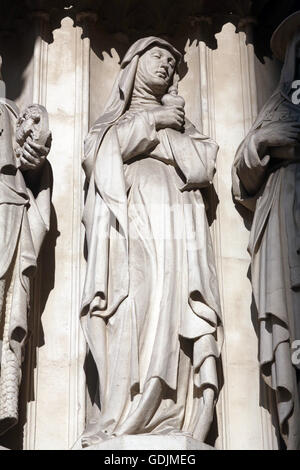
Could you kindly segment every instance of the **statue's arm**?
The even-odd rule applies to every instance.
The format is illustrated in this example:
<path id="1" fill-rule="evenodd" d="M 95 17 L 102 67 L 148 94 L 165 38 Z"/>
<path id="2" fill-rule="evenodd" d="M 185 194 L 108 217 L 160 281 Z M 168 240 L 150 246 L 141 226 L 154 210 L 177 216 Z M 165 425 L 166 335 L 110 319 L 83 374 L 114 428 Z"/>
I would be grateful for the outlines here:
<path id="1" fill-rule="evenodd" d="M 271 122 L 250 132 L 238 149 L 234 165 L 237 178 L 239 179 L 244 189 L 249 196 L 253 196 L 260 190 L 264 183 L 268 174 L 270 165 L 272 165 L 273 161 L 277 160 L 276 164 L 278 165 L 278 160 L 274 157 L 275 153 L 273 151 L 274 148 L 283 149 L 281 157 L 286 157 L 283 153 L 286 153 L 285 149 L 291 148 L 299 143 L 300 123 L 294 122 L 270 121 Z"/>
<path id="2" fill-rule="evenodd" d="M 49 143 L 49 146 L 37 144 L 33 141 L 25 144 L 26 147 L 24 147 L 22 156 L 20 158 L 20 164 L 19 168 L 22 173 L 27 187 L 29 187 L 34 193 L 34 191 L 42 176 L 42 173 L 44 169 L 47 156 L 50 150 L 51 145 Z"/>
<path id="3" fill-rule="evenodd" d="M 268 170 L 268 165 L 271 157 L 268 155 L 266 146 L 258 141 L 257 136 L 257 131 L 249 133 L 238 149 L 234 165 L 236 176 L 243 188 L 243 193 L 252 196 L 257 193 L 265 182 L 266 177 Z"/>
<path id="4" fill-rule="evenodd" d="M 141 113 L 132 115 L 125 119 L 120 120 L 116 125 L 117 134 L 123 160 L 126 161 L 137 156 L 146 155 L 154 149 L 159 142 L 159 139 L 156 131 L 156 127 L 154 117 L 151 112 L 142 111 Z"/>
<path id="5" fill-rule="evenodd" d="M 187 169 L 183 170 L 187 180 L 187 186 L 194 185 L 201 187 L 205 187 L 212 183 L 216 167 L 216 160 L 219 147 L 217 143 L 211 138 L 200 133 L 187 119 L 186 122 L 185 131 L 180 140 L 181 141 L 177 148 L 177 160 L 180 166 L 184 165 Z"/>
<path id="6" fill-rule="evenodd" d="M 15 149 L 17 160 L 17 164 L 19 169 L 23 174 L 25 180 L 28 186 L 33 186 L 40 180 L 45 161 L 50 150 L 52 138 L 49 128 L 47 111 L 42 105 L 29 105 L 19 116 L 16 124 L 15 141 Z"/>

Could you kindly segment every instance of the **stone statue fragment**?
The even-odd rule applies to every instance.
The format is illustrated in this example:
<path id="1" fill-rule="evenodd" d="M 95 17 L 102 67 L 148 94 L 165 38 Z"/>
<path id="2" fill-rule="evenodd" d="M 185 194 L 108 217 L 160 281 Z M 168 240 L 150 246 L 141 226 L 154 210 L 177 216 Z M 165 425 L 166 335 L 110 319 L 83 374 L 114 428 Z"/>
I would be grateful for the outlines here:
<path id="1" fill-rule="evenodd" d="M 300 361 L 293 359 L 293 351 L 300 338 L 300 205 L 300 106 L 294 101 L 295 81 L 300 80 L 300 11 L 285 19 L 272 36 L 271 46 L 276 57 L 284 62 L 279 85 L 259 114 L 249 133 L 238 149 L 233 168 L 233 192 L 236 200 L 254 212 L 254 216 L 248 249 L 251 255 L 251 277 L 254 298 L 258 313 L 259 329 L 259 358 L 263 379 L 274 392 L 276 402 L 274 419 L 278 421 L 278 427 L 288 449 L 300 449 L 300 415 L 299 408 L 300 386 Z"/>
<path id="2" fill-rule="evenodd" d="M 46 109 L 39 105 L 30 105 L 21 115 L 15 103 L 1 97 L 0 102 L 0 291 L 0 355 L 1 359 L 0 380 L 0 435 L 16 424 L 18 417 L 18 397 L 21 378 L 21 368 L 24 355 L 24 347 L 29 334 L 28 329 L 28 317 L 30 310 L 30 291 L 40 249 L 45 235 L 49 228 L 50 212 L 50 166 L 46 160 L 51 144 L 51 134 L 48 127 L 48 119 Z"/>

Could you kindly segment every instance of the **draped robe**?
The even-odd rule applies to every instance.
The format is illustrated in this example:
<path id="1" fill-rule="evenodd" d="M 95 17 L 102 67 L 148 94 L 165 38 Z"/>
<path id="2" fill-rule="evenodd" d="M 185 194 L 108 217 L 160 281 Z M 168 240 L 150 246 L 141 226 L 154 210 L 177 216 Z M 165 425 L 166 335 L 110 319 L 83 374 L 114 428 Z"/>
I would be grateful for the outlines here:
<path id="1" fill-rule="evenodd" d="M 30 283 L 36 268 L 39 251 L 45 235 L 49 228 L 50 212 L 50 187 L 49 166 L 48 161 L 44 164 L 40 174 L 33 184 L 21 173 L 13 148 L 13 126 L 19 113 L 15 104 L 7 100 L 0 100 L 0 107 L 0 252 L 0 339 L 1 359 L 0 382 L 0 434 L 4 433 L 18 421 L 18 396 L 21 377 L 21 367 L 24 356 L 24 350 L 25 342 L 28 336 L 28 316 L 30 293 Z"/>
<path id="2" fill-rule="evenodd" d="M 210 185 L 214 173 L 217 144 L 197 131 L 190 123 L 183 134 L 171 129 L 156 131 L 153 117 L 150 111 L 127 112 L 117 123 L 109 127 L 99 147 L 96 134 L 90 133 L 86 143 L 86 158 L 96 150 L 95 165 L 91 174 L 84 212 L 88 252 L 88 263 L 83 297 L 81 321 L 99 374 L 100 416 L 96 403 L 83 438 L 83 445 L 89 445 L 108 436 L 150 433 L 186 433 L 204 442 L 210 427 L 219 387 L 216 362 L 220 355 L 222 334 L 218 288 L 213 251 L 203 200 L 199 188 Z"/>

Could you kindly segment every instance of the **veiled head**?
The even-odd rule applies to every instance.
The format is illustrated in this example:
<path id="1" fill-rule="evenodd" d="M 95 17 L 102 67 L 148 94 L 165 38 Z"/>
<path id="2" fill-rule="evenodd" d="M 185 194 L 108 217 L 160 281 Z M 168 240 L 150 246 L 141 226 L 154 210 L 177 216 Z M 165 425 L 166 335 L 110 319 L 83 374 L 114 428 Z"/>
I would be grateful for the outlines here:
<path id="1" fill-rule="evenodd" d="M 134 100 L 137 106 L 147 105 L 160 100 L 166 91 L 173 82 L 174 73 L 182 57 L 181 53 L 171 44 L 165 40 L 154 36 L 139 39 L 130 46 L 121 63 L 121 69 L 117 77 L 106 105 L 103 113 L 94 124 L 92 128 L 92 133 L 96 133 L 103 136 L 106 128 L 122 116 Z"/>
<path id="2" fill-rule="evenodd" d="M 289 49 L 290 45 L 295 43 L 295 36 L 300 33 L 300 11 L 297 11 L 286 18 L 281 22 L 272 35 L 270 45 L 273 53 L 276 58 L 283 62 L 285 61 L 287 50 Z"/>
<path id="3" fill-rule="evenodd" d="M 154 45 L 140 57 L 137 70 L 137 77 L 145 81 L 155 94 L 164 94 L 170 85 L 176 66 L 176 60 L 173 54 L 165 47 Z"/>
<path id="4" fill-rule="evenodd" d="M 299 80 L 300 78 L 300 27 L 296 30 L 287 46 L 286 54 L 285 55 L 284 68 L 290 70 L 290 81 Z"/>

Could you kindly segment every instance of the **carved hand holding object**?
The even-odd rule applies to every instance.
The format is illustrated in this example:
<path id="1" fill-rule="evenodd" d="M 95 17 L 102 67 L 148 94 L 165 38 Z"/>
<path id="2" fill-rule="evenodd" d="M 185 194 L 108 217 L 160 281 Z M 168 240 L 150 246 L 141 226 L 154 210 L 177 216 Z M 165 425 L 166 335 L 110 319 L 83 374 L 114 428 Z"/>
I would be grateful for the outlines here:
<path id="1" fill-rule="evenodd" d="M 42 105 L 29 105 L 20 116 L 16 125 L 16 139 L 17 145 L 16 150 L 16 154 L 19 159 L 21 170 L 35 170 L 42 166 L 50 150 L 52 138 L 49 128 L 48 115 L 46 110 Z"/>

